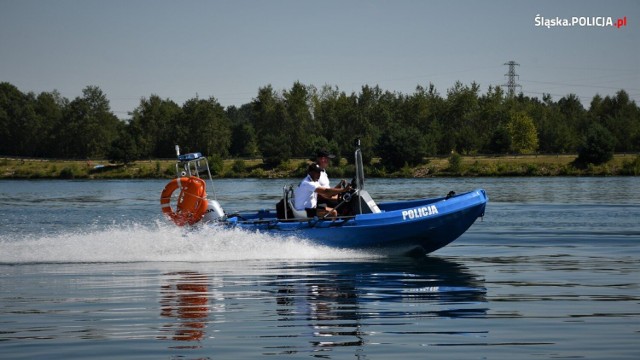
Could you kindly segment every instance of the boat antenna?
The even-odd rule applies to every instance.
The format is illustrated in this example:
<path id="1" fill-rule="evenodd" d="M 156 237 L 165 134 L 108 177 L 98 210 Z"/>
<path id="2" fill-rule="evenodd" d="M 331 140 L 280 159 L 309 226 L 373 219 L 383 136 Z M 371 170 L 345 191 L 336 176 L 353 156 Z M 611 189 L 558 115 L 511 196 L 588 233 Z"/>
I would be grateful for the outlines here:
<path id="1" fill-rule="evenodd" d="M 358 194 L 363 190 L 364 184 L 364 172 L 362 154 L 360 147 L 360 139 L 356 139 L 355 143 L 356 149 L 354 155 L 354 159 L 356 171 L 355 178 L 356 190 Z M 362 205 L 360 199 L 358 199 L 357 204 L 357 210 L 359 214 L 362 214 Z"/>
<path id="2" fill-rule="evenodd" d="M 354 156 L 356 171 L 356 181 L 357 189 L 361 191 L 364 187 L 364 173 L 363 160 L 362 153 L 360 147 L 360 139 L 356 139 L 355 144 L 356 148 Z"/>

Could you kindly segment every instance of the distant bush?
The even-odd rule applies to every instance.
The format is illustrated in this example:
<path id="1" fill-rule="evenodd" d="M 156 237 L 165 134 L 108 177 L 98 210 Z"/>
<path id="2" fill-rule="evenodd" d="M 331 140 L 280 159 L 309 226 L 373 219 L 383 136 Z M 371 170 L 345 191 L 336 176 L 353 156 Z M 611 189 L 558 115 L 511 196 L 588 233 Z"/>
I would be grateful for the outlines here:
<path id="1" fill-rule="evenodd" d="M 264 178 L 266 177 L 266 173 L 263 169 L 259 168 L 255 168 L 250 172 L 249 176 L 253 178 Z"/>
<path id="2" fill-rule="evenodd" d="M 448 170 L 455 173 L 459 173 L 461 170 L 462 166 L 462 157 L 461 155 L 457 153 L 453 153 L 449 158 L 448 160 L 449 164 Z"/>
<path id="3" fill-rule="evenodd" d="M 637 155 L 635 159 L 629 162 L 625 161 L 623 165 L 622 172 L 623 174 L 628 175 L 632 175 L 636 176 L 640 175 L 640 155 Z"/>
<path id="4" fill-rule="evenodd" d="M 279 163 L 276 168 L 277 171 L 286 172 L 294 171 L 294 170 L 298 169 L 303 166 L 305 169 L 305 174 L 306 172 L 306 167 L 309 165 L 305 162 L 297 162 L 290 160 L 286 160 Z"/>
<path id="5" fill-rule="evenodd" d="M 387 175 L 386 167 L 382 166 L 381 167 L 376 166 L 374 167 L 370 167 L 366 173 L 369 177 L 386 177 Z"/>
<path id="6" fill-rule="evenodd" d="M 539 169 L 537 164 L 527 164 L 526 167 L 525 174 L 529 176 L 532 176 L 539 175 Z"/>
<path id="7" fill-rule="evenodd" d="M 393 171 L 402 169 L 408 166 L 412 167 L 422 163 L 423 159 L 430 153 L 429 144 L 418 128 L 410 126 L 408 127 L 394 124 L 382 135 L 376 148 L 376 152 L 380 154 L 382 164 L 388 169 Z"/>
<path id="8" fill-rule="evenodd" d="M 73 168 L 69 167 L 65 167 L 60 171 L 59 178 L 64 179 L 72 179 L 75 177 Z"/>
<path id="9" fill-rule="evenodd" d="M 210 170 L 213 176 L 220 175 L 222 175 L 224 170 L 224 162 L 221 156 L 219 155 L 213 155 L 208 158 L 208 159 Z"/>
<path id="10" fill-rule="evenodd" d="M 238 174 L 242 174 L 246 172 L 248 170 L 244 161 L 240 159 L 237 160 L 235 160 L 232 166 L 232 171 Z"/>
<path id="11" fill-rule="evenodd" d="M 590 164 L 599 165 L 607 162 L 613 158 L 616 139 L 609 131 L 600 124 L 594 123 L 588 128 L 587 133 L 582 145 L 579 150 L 575 163 L 583 168 Z"/>
<path id="12" fill-rule="evenodd" d="M 408 178 L 413 177 L 413 167 L 409 166 L 408 163 L 404 163 L 406 164 L 400 169 L 397 172 L 400 177 Z"/>

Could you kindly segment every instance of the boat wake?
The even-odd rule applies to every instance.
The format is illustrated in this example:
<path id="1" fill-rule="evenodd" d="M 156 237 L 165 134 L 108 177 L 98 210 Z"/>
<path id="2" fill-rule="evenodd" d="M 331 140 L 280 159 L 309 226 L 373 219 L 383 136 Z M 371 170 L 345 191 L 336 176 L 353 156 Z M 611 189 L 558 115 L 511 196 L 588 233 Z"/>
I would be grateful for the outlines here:
<path id="1" fill-rule="evenodd" d="M 119 225 L 112 225 L 108 227 L 92 228 L 48 235 L 0 235 L 0 264 L 47 263 L 95 263 L 130 262 L 204 262 L 250 260 L 298 260 L 371 258 L 377 255 L 360 251 L 340 249 L 316 245 L 295 237 L 276 237 L 268 234 L 252 233 L 236 229 L 213 229 L 209 228 L 193 229 L 180 228 L 161 222 L 150 226 L 137 224 Z"/>

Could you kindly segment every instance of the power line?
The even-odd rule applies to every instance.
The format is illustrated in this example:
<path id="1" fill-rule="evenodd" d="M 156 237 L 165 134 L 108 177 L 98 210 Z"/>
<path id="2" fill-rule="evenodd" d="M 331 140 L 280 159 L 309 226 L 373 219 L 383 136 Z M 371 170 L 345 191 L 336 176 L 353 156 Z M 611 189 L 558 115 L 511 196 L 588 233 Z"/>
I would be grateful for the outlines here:
<path id="1" fill-rule="evenodd" d="M 564 83 L 545 81 L 523 80 L 525 82 L 530 83 L 543 84 L 560 86 L 571 87 L 578 87 L 595 88 L 610 89 L 614 90 L 637 91 L 640 89 L 636 88 L 625 88 L 610 86 L 597 85 L 579 84 Z"/>

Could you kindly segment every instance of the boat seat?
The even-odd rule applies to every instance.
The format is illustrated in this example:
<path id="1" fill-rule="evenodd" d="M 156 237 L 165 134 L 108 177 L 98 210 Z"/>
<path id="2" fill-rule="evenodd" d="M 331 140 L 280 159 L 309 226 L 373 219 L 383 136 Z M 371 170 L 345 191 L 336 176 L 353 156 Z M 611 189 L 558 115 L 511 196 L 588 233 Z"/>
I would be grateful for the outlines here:
<path id="1" fill-rule="evenodd" d="M 294 218 L 302 219 L 307 218 L 307 215 L 306 210 L 296 210 L 293 204 L 293 199 L 288 199 L 288 204 L 290 208 L 294 215 Z"/>
<path id="2" fill-rule="evenodd" d="M 284 194 L 285 202 L 293 214 L 294 219 L 304 219 L 308 218 L 306 210 L 297 210 L 294 206 L 294 184 L 289 184 L 284 186 Z"/>

